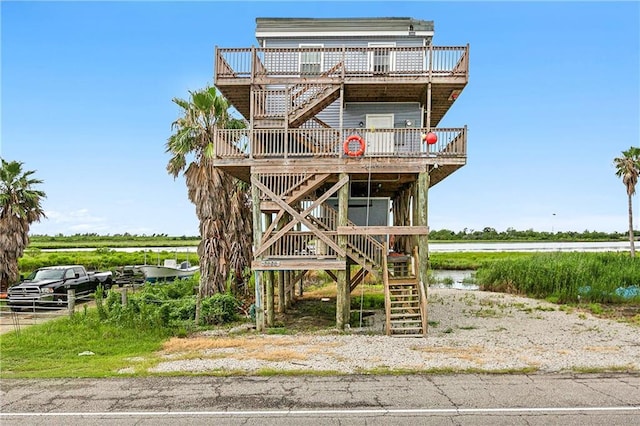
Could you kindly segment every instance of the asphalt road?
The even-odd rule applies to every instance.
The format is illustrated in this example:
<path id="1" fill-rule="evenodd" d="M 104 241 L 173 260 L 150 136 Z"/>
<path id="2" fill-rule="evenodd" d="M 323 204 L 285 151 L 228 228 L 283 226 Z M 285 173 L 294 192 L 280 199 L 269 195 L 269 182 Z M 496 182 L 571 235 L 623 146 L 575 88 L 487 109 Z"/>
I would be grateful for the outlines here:
<path id="1" fill-rule="evenodd" d="M 640 424 L 640 374 L 522 375 L 465 375 L 351 376 L 195 377 L 160 377 L 104 379 L 0 380 L 0 421 L 1 425 L 191 425 L 198 424 L 297 425 L 306 423 L 316 425 L 539 425 L 627 425 Z"/>

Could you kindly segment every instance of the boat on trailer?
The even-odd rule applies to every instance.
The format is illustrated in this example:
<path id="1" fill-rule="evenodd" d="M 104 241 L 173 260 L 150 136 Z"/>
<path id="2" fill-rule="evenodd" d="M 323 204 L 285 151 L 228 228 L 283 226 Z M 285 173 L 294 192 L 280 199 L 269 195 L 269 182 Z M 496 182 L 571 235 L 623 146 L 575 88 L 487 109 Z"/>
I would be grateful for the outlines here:
<path id="1" fill-rule="evenodd" d="M 166 281 L 172 281 L 176 279 L 183 279 L 191 277 L 199 270 L 199 266 L 193 266 L 187 261 L 183 261 L 179 265 L 175 259 L 165 259 L 163 265 L 135 265 L 141 271 L 145 278 L 145 281 L 149 282 Z"/>

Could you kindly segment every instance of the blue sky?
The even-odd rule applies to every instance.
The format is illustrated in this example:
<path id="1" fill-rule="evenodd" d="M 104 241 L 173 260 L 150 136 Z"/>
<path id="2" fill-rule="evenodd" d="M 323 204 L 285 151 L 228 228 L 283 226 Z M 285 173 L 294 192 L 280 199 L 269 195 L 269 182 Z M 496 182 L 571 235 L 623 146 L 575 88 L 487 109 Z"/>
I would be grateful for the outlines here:
<path id="1" fill-rule="evenodd" d="M 39 187 L 48 194 L 43 204 L 49 218 L 31 226 L 32 234 L 116 233 L 198 235 L 198 223 L 182 178 L 175 180 L 164 171 L 169 156 L 164 152 L 171 124 L 180 112 L 170 99 L 213 83 L 213 47 L 247 47 L 255 45 L 255 17 L 410 17 L 435 21 L 434 45 L 447 46 L 470 44 L 470 82 L 439 126 L 468 128 L 468 164 L 430 190 L 429 223 L 431 229 L 532 229 L 540 231 L 625 231 L 627 227 L 626 189 L 614 173 L 612 161 L 623 150 L 640 143 L 640 3 L 636 2 L 357 2 L 2 2 L 1 7 L 1 157 L 19 161 L 45 183 Z M 634 208 L 635 215 L 640 218 L 640 208 Z"/>

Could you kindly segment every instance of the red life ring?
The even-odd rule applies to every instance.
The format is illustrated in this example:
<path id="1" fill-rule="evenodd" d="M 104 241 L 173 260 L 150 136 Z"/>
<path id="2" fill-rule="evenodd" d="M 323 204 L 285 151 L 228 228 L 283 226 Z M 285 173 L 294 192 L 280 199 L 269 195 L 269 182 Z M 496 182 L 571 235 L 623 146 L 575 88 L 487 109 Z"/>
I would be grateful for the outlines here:
<path id="1" fill-rule="evenodd" d="M 363 155 L 365 151 L 365 142 L 361 136 L 357 135 L 353 135 L 348 137 L 344 143 L 343 148 L 346 155 L 352 157 L 358 157 Z M 351 142 L 358 142 L 360 147 L 357 151 L 351 151 L 349 147 Z"/>

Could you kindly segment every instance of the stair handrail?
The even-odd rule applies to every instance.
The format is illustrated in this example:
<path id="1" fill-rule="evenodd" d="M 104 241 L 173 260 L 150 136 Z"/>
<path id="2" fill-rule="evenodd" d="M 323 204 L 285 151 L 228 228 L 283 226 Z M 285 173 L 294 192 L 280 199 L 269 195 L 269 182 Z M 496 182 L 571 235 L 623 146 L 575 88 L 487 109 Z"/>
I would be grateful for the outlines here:
<path id="1" fill-rule="evenodd" d="M 385 301 L 385 316 L 386 318 L 385 323 L 386 335 L 389 336 L 391 335 L 391 301 L 389 283 L 388 271 L 387 256 L 383 256 L 382 264 L 383 274 L 384 293 Z M 385 241 L 384 246 L 385 251 L 388 252 L 388 243 Z"/>
<path id="2" fill-rule="evenodd" d="M 348 248 L 362 255 L 364 260 L 369 261 L 377 267 L 381 266 L 382 261 L 385 257 L 384 244 L 369 235 L 352 235 L 353 238 L 365 241 L 365 251 L 360 250 L 357 244 L 352 243 L 347 239 Z M 326 211 L 330 217 L 331 223 L 336 224 L 338 212 L 330 206 L 324 204 L 320 207 Z M 336 228 L 330 224 L 322 223 L 329 229 L 335 230 Z M 357 226 L 356 224 L 349 220 L 347 220 L 347 226 Z M 322 222 L 319 218 L 314 217 L 317 221 Z M 362 267 L 366 266 L 358 262 Z"/>
<path id="3" fill-rule="evenodd" d="M 423 336 L 427 336 L 427 328 L 428 324 L 427 319 L 427 292 L 425 284 L 420 278 L 420 266 L 418 254 L 418 248 L 416 245 L 413 250 L 413 254 L 414 262 L 411 263 L 416 266 L 414 266 L 414 271 L 415 278 L 418 284 L 418 288 L 420 303 L 420 309 L 422 325 Z"/>

